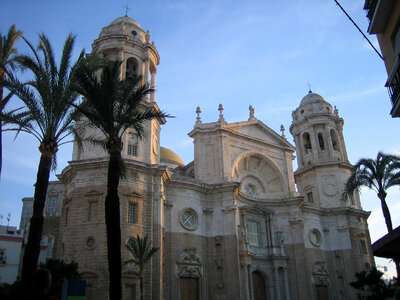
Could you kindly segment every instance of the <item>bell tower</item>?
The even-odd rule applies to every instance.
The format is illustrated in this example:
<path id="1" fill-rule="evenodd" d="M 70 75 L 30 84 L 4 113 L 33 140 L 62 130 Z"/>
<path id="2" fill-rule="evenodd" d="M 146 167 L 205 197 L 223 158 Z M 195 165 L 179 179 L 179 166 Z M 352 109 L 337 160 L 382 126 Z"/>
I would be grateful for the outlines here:
<path id="1" fill-rule="evenodd" d="M 160 57 L 155 45 L 151 40 L 150 31 L 144 31 L 137 21 L 127 16 L 123 16 L 116 19 L 107 26 L 103 28 L 98 38 L 92 43 L 92 54 L 102 55 L 112 60 L 119 60 L 122 62 L 120 75 L 121 81 L 130 76 L 142 76 L 142 83 L 154 89 L 156 84 L 157 67 L 160 61 Z M 132 129 L 127 130 L 122 137 L 123 143 L 123 150 L 122 154 L 123 158 L 139 161 L 149 164 L 160 164 L 160 125 L 165 123 L 165 121 L 152 120 L 145 127 L 142 139 L 139 139 L 135 131 Z M 89 145 L 84 146 L 82 151 L 75 144 L 73 155 L 73 160 L 80 160 L 97 158 L 107 156 L 103 149 Z M 141 104 L 144 109 L 152 109 L 159 110 L 155 98 L 154 90 Z"/>
<path id="2" fill-rule="evenodd" d="M 348 177 L 350 176 L 352 167 L 348 160 L 343 134 L 343 119 L 339 117 L 338 110 L 332 107 L 324 98 L 317 94 L 310 91 L 301 101 L 300 105 L 292 114 L 292 124 L 289 129 L 295 140 L 298 166 L 298 168 L 295 174 L 296 182 L 300 193 L 304 195 L 306 201 L 309 205 L 327 208 L 336 207 L 346 205 L 341 202 L 340 198 L 341 192 Z M 358 194 L 349 199 L 347 204 L 361 209 Z"/>

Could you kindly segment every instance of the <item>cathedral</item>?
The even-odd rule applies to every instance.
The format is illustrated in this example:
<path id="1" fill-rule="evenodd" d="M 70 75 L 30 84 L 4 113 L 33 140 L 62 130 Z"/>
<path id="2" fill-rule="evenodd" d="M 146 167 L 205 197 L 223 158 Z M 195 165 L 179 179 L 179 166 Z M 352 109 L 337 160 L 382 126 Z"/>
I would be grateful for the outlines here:
<path id="1" fill-rule="evenodd" d="M 144 138 L 140 139 L 132 128 L 123 134 L 123 157 L 126 169 L 126 178 L 121 179 L 119 190 L 121 219 L 122 262 L 131 258 L 124 244 L 133 237 L 148 235 L 154 247 L 160 248 L 145 267 L 144 290 L 145 299 L 164 300 L 290 300 L 314 300 L 358 299 L 349 282 L 355 279 L 354 274 L 374 265 L 367 222 L 369 213 L 362 209 L 358 193 L 343 202 L 340 198 L 341 191 L 351 171 L 343 135 L 343 119 L 339 117 L 338 110 L 319 95 L 310 91 L 301 100 L 293 112 L 290 130 L 295 146 L 288 141 L 283 126 L 278 134 L 257 118 L 251 105 L 248 120 L 231 123 L 225 122 L 222 105 L 219 105 L 219 119 L 211 123 L 202 123 L 200 106 L 196 109 L 197 116 L 193 128 L 188 134 L 193 140 L 194 160 L 187 165 L 171 150 L 160 146 L 160 129 L 166 120 L 153 120 L 145 125 Z M 100 146 L 85 143 L 82 148 L 74 144 L 72 159 L 55 181 L 50 183 L 47 196 L 43 237 L 47 257 L 77 262 L 83 279 L 87 282 L 87 300 L 107 299 L 108 291 L 107 251 L 104 216 L 104 202 L 106 191 L 108 155 Z M 92 53 L 123 61 L 120 79 L 130 74 L 142 75 L 144 83 L 154 87 L 160 56 L 148 31 L 144 31 L 135 19 L 125 16 L 116 19 L 103 29 L 92 45 Z M 140 299 L 138 270 L 132 265 L 124 265 L 122 276 L 123 299 Z M 33 199 L 24 197 L 20 228 L 28 229 Z M 142 102 L 143 107 L 159 109 L 154 92 Z M 293 161 L 296 157 L 298 169 L 293 171 Z M 84 133 L 92 135 L 98 132 L 88 130 Z"/>

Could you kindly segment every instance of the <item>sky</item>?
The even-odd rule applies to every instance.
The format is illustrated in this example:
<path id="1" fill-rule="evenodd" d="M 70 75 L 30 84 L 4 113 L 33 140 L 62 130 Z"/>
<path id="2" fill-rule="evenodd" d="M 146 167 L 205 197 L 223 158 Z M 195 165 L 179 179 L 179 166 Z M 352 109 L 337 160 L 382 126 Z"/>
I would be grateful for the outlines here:
<path id="1" fill-rule="evenodd" d="M 99 36 L 101 29 L 118 17 L 125 15 L 125 6 L 129 6 L 128 15 L 136 20 L 144 30 L 149 30 L 161 58 L 156 81 L 156 100 L 160 108 L 176 118 L 168 119 L 161 132 L 161 145 L 174 150 L 187 164 L 193 160 L 193 142 L 187 135 L 192 129 L 196 119 L 196 107 L 201 106 L 202 122 L 218 121 L 218 104 L 223 104 L 225 121 L 236 122 L 247 120 L 249 104 L 255 108 L 255 117 L 280 134 L 280 125 L 284 125 L 289 142 L 295 144 L 289 132 L 292 111 L 296 109 L 309 88 L 337 108 L 344 121 L 344 137 L 350 162 L 354 163 L 362 157 L 375 157 L 379 151 L 392 154 L 400 154 L 400 140 L 398 136 L 399 119 L 392 119 L 390 115 L 390 100 L 385 85 L 387 74 L 383 62 L 333 0 L 220 0 L 216 1 L 166 0 L 107 1 L 103 0 L 35 1 L 0 1 L 0 32 L 4 35 L 13 23 L 24 33 L 24 37 L 34 44 L 37 44 L 37 34 L 43 32 L 48 36 L 58 58 L 67 34 L 72 33 L 77 36 L 74 51 L 74 60 L 83 48 L 90 54 L 92 42 Z M 23 197 L 33 196 L 35 178 L 39 161 L 38 140 L 22 134 L 16 138 L 12 133 L 3 133 L 3 167 L 0 184 L 0 221 L 5 226 L 10 212 L 10 225 L 19 226 Z M 363 188 L 361 196 L 363 208 L 372 212 L 368 220 L 372 243 L 387 233 L 379 202 L 374 192 Z M 368 21 L 363 10 L 364 0 L 340 0 L 341 4 L 365 33 L 368 27 Z M 394 228 L 400 225 L 399 189 L 392 188 L 387 195 Z M 67 144 L 58 149 L 58 170 L 50 176 L 52 181 L 72 159 L 72 144 Z M 377 265 L 390 267 L 386 277 L 394 275 L 394 267 L 387 260 L 376 259 Z M 25 43 L 20 39 L 16 46 L 20 53 L 29 53 Z M 375 35 L 369 37 L 373 44 L 379 48 Z M 9 108 L 18 107 L 18 100 L 14 99 Z M 295 170 L 298 165 L 293 161 Z"/>

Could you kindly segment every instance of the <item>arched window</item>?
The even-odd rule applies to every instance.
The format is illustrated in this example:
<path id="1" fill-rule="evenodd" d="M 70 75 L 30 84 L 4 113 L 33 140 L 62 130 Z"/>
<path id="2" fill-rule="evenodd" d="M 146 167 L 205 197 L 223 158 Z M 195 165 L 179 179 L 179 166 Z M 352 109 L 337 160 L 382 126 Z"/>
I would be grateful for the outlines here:
<path id="1" fill-rule="evenodd" d="M 331 129 L 330 132 L 332 144 L 334 150 L 336 151 L 340 151 L 339 147 L 339 143 L 337 134 L 335 130 Z"/>
<path id="2" fill-rule="evenodd" d="M 305 132 L 303 135 L 303 141 L 304 149 L 306 153 L 307 154 L 311 152 L 311 148 L 312 149 L 310 136 L 308 132 Z"/>
<path id="3" fill-rule="evenodd" d="M 127 61 L 126 66 L 126 78 L 133 77 L 137 76 L 138 74 L 138 64 L 137 60 L 133 58 L 129 58 Z"/>
<path id="4" fill-rule="evenodd" d="M 324 141 L 322 133 L 318 133 L 318 138 L 319 146 L 321 151 L 324 151 L 325 149 Z"/>

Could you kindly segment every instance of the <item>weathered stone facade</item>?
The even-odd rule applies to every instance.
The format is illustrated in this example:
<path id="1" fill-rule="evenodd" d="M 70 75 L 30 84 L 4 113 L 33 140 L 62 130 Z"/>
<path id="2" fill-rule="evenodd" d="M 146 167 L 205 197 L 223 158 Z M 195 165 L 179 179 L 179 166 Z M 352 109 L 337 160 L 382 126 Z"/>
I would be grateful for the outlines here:
<path id="1" fill-rule="evenodd" d="M 193 130 L 188 134 L 194 140 L 194 161 L 186 165 L 169 150 L 160 151 L 160 122 L 153 121 L 146 125 L 143 139 L 137 139 L 133 130 L 125 132 L 123 156 L 126 166 L 127 177 L 120 182 L 122 253 L 123 262 L 130 258 L 124 245 L 129 238 L 147 234 L 159 250 L 145 269 L 145 299 L 207 299 L 211 300 L 256 299 L 357 299 L 347 282 L 354 280 L 354 273 L 373 265 L 367 221 L 369 214 L 362 210 L 357 193 L 345 203 L 340 201 L 340 193 L 351 169 L 347 156 L 342 131 L 343 121 L 334 108 L 319 95 L 309 92 L 293 113 L 293 121 L 290 131 L 294 137 L 296 148 L 287 141 L 283 127 L 281 136 L 256 118 L 252 106 L 247 121 L 228 124 L 224 119 L 222 104 L 219 119 L 212 123 L 202 123 L 199 108 Z M 51 188 L 57 185 L 59 194 L 58 210 L 49 232 L 57 229 L 58 233 L 51 233 L 55 238 L 53 256 L 68 261 L 73 260 L 79 263 L 79 269 L 88 286 L 87 299 L 107 299 L 108 279 L 104 210 L 108 157 L 101 147 L 86 144 L 82 150 L 75 145 L 71 161 L 58 177 L 60 181 L 49 184 Z M 121 17 L 105 27 L 93 45 L 93 52 L 123 60 L 121 79 L 129 72 L 143 75 L 144 83 L 154 85 L 159 56 L 148 32 L 144 32 L 136 21 L 128 17 Z M 139 299 L 138 273 L 134 267 L 127 265 L 122 269 L 124 299 Z M 158 109 L 154 93 L 141 105 Z M 291 164 L 296 150 L 299 169 L 295 173 Z M 100 133 L 88 129 L 85 134 L 95 135 Z"/>

